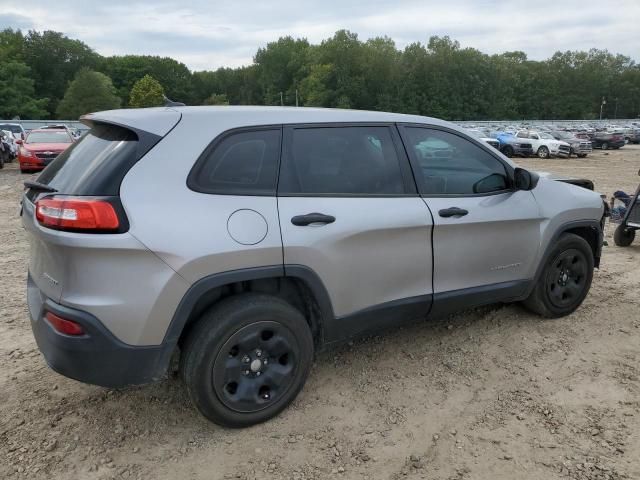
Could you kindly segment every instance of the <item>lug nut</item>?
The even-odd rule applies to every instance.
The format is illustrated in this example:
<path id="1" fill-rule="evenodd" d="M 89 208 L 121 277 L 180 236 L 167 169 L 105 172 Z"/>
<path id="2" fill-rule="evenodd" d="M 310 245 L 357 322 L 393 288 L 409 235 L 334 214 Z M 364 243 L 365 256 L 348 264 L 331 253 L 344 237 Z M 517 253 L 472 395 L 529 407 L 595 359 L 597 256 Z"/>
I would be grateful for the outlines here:
<path id="1" fill-rule="evenodd" d="M 260 376 L 261 374 L 260 370 L 259 372 L 258 370 L 256 373 L 256 376 Z"/>
<path id="2" fill-rule="evenodd" d="M 259 357 L 262 355 L 262 351 L 259 349 L 258 348 L 255 352 L 256 356 Z"/>
<path id="3" fill-rule="evenodd" d="M 244 373 L 244 375 L 249 375 L 250 373 L 250 371 L 249 370 L 245 370 Z"/>
<path id="4" fill-rule="evenodd" d="M 249 363 L 250 361 L 250 357 L 246 355 L 242 358 L 243 363 Z"/>
<path id="5" fill-rule="evenodd" d="M 266 357 L 263 361 L 263 363 L 265 366 L 268 362 L 268 360 Z"/>

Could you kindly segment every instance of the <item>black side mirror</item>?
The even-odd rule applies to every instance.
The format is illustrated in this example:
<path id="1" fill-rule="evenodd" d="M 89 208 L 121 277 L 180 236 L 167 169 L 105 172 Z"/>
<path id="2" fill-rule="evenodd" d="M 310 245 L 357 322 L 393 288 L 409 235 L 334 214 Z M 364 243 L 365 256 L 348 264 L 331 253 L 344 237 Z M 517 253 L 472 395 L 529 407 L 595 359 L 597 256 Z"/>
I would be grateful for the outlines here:
<path id="1" fill-rule="evenodd" d="M 538 182 L 539 176 L 535 173 L 530 172 L 522 168 L 517 167 L 514 172 L 514 182 L 516 190 L 523 190 L 528 191 L 534 189 Z"/>

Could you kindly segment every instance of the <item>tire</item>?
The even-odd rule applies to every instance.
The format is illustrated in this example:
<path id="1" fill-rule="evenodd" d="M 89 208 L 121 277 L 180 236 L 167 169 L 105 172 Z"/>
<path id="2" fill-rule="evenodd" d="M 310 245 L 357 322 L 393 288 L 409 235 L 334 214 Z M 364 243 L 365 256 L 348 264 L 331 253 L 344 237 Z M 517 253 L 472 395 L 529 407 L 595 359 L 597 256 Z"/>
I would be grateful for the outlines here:
<path id="1" fill-rule="evenodd" d="M 578 154 L 578 156 L 577 154 L 578 158 L 583 158 L 587 157 L 587 154 Z"/>
<path id="2" fill-rule="evenodd" d="M 262 294 L 241 294 L 221 301 L 206 312 L 191 330 L 184 344 L 181 362 L 181 374 L 191 399 L 197 409 L 208 419 L 222 426 L 235 428 L 246 427 L 263 422 L 277 415 L 293 401 L 306 382 L 313 360 L 314 344 L 311 331 L 303 315 L 291 305 L 278 298 Z"/>
<path id="3" fill-rule="evenodd" d="M 593 253 L 589 244 L 581 237 L 574 234 L 566 233 L 559 238 L 551 253 L 545 260 L 542 272 L 531 294 L 523 303 L 526 308 L 544 317 L 551 318 L 556 318 L 568 315 L 575 311 L 581 304 L 588 293 L 592 281 L 594 265 Z"/>
<path id="4" fill-rule="evenodd" d="M 634 241 L 635 237 L 635 230 L 633 229 L 626 228 L 624 224 L 619 224 L 614 232 L 614 242 L 617 246 L 622 247 L 628 247 Z"/>
<path id="5" fill-rule="evenodd" d="M 0 155 L 0 168 L 1 170 L 4 166 L 4 161 L 2 157 Z"/>
<path id="6" fill-rule="evenodd" d="M 601 145 L 601 149 L 603 150 L 607 150 L 608 148 L 609 147 L 607 142 L 603 142 Z"/>
<path id="7" fill-rule="evenodd" d="M 543 146 L 542 146 L 538 148 L 537 154 L 538 158 L 545 159 L 549 158 L 549 151 L 547 147 Z"/>
<path id="8" fill-rule="evenodd" d="M 514 155 L 514 148 L 508 145 L 503 148 L 502 153 L 509 158 L 512 158 Z"/>

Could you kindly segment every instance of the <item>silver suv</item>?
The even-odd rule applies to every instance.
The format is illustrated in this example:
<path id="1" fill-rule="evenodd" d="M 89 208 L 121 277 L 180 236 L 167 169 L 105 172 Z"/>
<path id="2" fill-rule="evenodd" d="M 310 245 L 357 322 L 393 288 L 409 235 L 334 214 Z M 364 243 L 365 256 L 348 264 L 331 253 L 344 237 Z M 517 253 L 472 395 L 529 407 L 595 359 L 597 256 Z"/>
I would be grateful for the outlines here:
<path id="1" fill-rule="evenodd" d="M 515 165 L 495 149 L 449 123 L 425 117 L 376 112 L 297 108 L 241 107 L 180 107 L 106 111 L 82 118 L 91 131 L 47 167 L 36 180 L 27 181 L 21 218 L 32 242 L 28 281 L 28 301 L 34 335 L 47 363 L 61 375 L 110 388 L 162 380 L 175 359 L 194 404 L 209 420 L 237 428 L 261 422 L 284 410 L 302 388 L 318 348 L 381 329 L 489 303 L 523 301 L 526 307 L 548 318 L 571 314 L 587 295 L 601 253 L 603 204 L 599 196 L 588 189 L 538 176 Z"/>

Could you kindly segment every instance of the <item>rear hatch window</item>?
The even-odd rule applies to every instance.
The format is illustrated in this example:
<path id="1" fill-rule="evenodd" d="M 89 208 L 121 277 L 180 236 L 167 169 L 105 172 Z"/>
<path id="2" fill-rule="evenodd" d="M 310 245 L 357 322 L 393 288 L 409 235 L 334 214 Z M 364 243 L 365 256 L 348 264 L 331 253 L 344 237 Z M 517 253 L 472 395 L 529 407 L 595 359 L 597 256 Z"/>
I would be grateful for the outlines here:
<path id="1" fill-rule="evenodd" d="M 93 123 L 92 128 L 84 137 L 57 157 L 38 177 L 36 181 L 56 189 L 59 193 L 70 195 L 114 196 L 118 195 L 121 182 L 127 172 L 144 153 L 139 151 L 139 143 L 137 134 L 133 131 L 123 127 L 104 123 Z M 31 189 L 26 196 L 32 201 L 39 192 Z"/>

